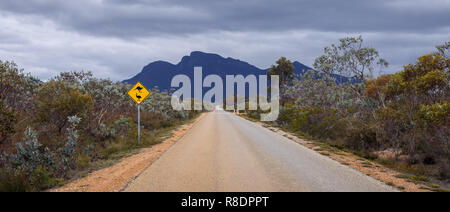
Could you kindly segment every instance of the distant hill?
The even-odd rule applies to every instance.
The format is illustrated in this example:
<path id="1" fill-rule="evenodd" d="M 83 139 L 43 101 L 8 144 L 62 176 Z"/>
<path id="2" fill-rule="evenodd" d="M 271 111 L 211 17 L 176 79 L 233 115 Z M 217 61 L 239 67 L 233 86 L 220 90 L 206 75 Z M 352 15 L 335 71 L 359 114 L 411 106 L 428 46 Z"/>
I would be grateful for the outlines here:
<path id="1" fill-rule="evenodd" d="M 131 78 L 123 81 L 126 83 L 133 84 L 139 81 L 145 85 L 149 90 L 157 86 L 159 90 L 170 90 L 171 79 L 176 75 L 181 74 L 187 75 L 193 80 L 194 67 L 201 66 L 203 70 L 203 76 L 214 74 L 219 75 L 225 82 L 225 75 L 243 75 L 244 77 L 251 74 L 256 75 L 265 75 L 268 69 L 260 69 L 246 62 L 231 58 L 225 58 L 217 54 L 206 53 L 198 51 L 194 51 L 188 56 L 184 56 L 179 63 L 175 65 L 164 61 L 159 61 L 153 62 L 144 67 L 141 72 Z M 313 69 L 299 62 L 295 61 L 293 64 L 295 68 L 294 72 L 296 76 L 300 77 L 307 71 Z M 338 80 L 342 77 L 337 75 L 333 76 Z"/>

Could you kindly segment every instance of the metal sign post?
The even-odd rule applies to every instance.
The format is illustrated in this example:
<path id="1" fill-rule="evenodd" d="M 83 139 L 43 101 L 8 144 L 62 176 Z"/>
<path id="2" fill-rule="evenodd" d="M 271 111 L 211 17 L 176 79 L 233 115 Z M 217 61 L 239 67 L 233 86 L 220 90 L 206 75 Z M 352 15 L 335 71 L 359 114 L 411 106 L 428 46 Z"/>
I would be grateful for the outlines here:
<path id="1" fill-rule="evenodd" d="M 140 105 L 144 100 L 150 93 L 140 82 L 137 82 L 128 92 L 127 94 L 137 103 L 138 113 L 138 144 L 140 144 Z"/>
<path id="2" fill-rule="evenodd" d="M 140 144 L 140 104 L 138 104 L 138 144 Z"/>

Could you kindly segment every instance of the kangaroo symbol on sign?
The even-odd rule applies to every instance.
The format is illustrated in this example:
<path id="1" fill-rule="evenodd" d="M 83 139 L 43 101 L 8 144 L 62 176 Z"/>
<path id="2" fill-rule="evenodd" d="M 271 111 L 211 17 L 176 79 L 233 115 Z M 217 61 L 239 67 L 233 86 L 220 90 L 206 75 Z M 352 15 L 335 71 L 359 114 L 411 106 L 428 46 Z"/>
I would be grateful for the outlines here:
<path id="1" fill-rule="evenodd" d="M 137 89 L 140 94 L 142 92 L 140 91 L 144 88 L 139 86 L 135 88 L 136 91 Z"/>

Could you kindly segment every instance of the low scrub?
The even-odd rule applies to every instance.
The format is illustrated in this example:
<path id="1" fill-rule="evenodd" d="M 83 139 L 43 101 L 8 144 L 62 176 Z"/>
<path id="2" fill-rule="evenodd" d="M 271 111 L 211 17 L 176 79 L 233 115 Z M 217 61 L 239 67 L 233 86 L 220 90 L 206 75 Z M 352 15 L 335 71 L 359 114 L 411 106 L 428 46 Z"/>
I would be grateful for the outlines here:
<path id="1" fill-rule="evenodd" d="M 13 62 L 0 62 L 0 191 L 40 191 L 53 187 L 78 175 L 81 171 L 90 169 L 97 162 L 114 157 L 117 153 L 155 144 L 159 142 L 159 133 L 176 124 L 195 116 L 196 112 L 178 111 L 172 111 L 170 107 L 170 97 L 168 93 L 153 90 L 148 99 L 144 101 L 141 108 L 142 136 L 141 143 L 137 144 L 137 120 L 136 105 L 126 94 L 130 86 L 120 82 L 113 82 L 109 80 L 93 78 L 90 72 L 66 72 L 46 82 L 41 81 L 26 74 Z"/>

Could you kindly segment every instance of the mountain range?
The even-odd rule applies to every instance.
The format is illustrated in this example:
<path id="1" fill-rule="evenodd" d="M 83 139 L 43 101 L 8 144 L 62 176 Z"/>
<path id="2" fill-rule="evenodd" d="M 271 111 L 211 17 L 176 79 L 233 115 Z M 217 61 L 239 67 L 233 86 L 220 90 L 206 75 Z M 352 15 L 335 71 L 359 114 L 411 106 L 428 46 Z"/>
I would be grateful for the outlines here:
<path id="1" fill-rule="evenodd" d="M 126 83 L 133 84 L 139 81 L 149 89 L 153 89 L 155 87 L 162 91 L 166 90 L 170 90 L 171 81 L 174 76 L 180 74 L 186 75 L 193 81 L 194 66 L 195 67 L 201 66 L 203 71 L 203 77 L 212 74 L 218 75 L 224 80 L 226 75 L 243 75 L 244 77 L 251 74 L 258 76 L 259 75 L 265 75 L 269 69 L 261 69 L 244 61 L 231 58 L 225 58 L 217 54 L 207 53 L 198 51 L 194 51 L 188 56 L 184 56 L 178 64 L 174 64 L 163 61 L 155 61 L 145 66 L 140 73 L 129 79 L 122 81 Z M 313 69 L 299 62 L 293 62 L 294 68 L 294 74 L 301 79 L 301 76 L 309 70 Z M 337 75 L 333 75 L 337 82 L 343 80 L 345 81 L 349 80 L 354 81 L 350 78 L 348 78 Z"/>

